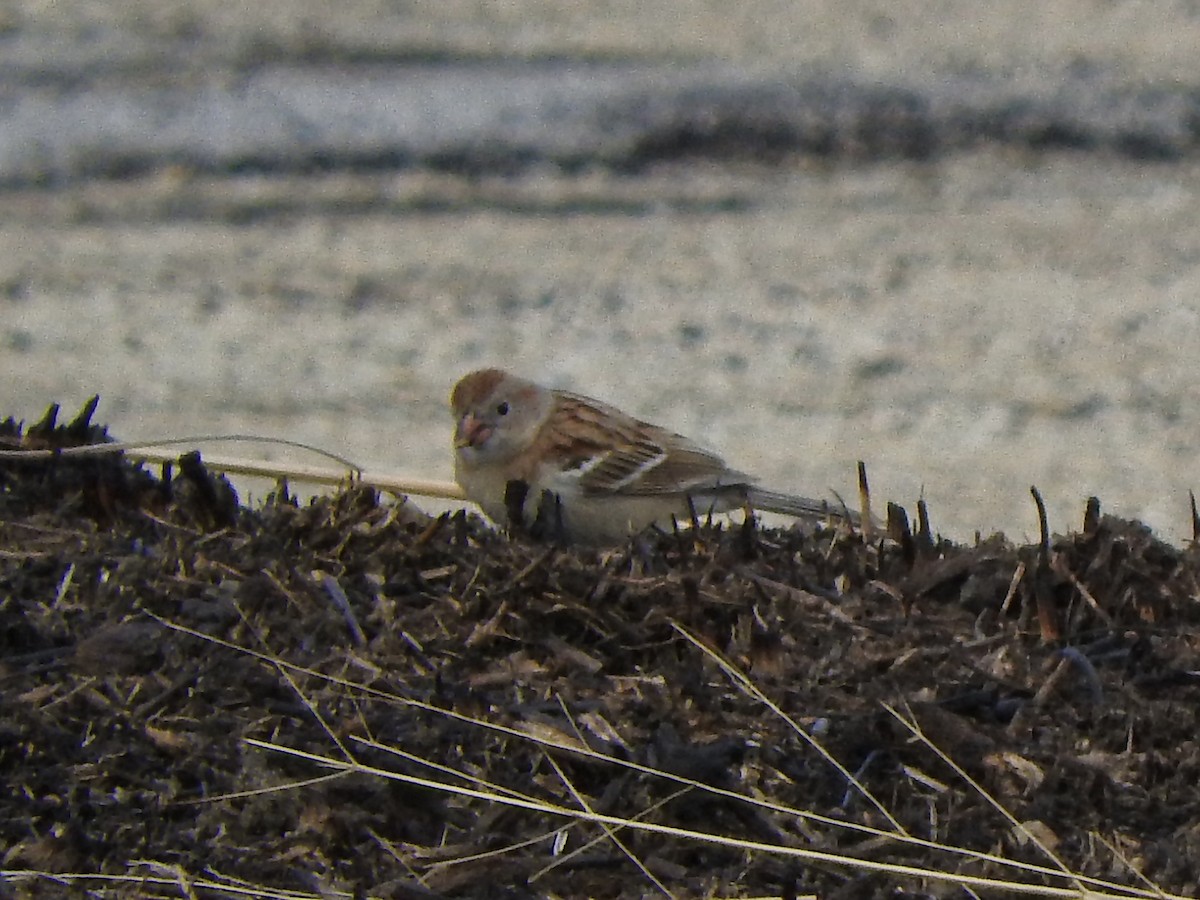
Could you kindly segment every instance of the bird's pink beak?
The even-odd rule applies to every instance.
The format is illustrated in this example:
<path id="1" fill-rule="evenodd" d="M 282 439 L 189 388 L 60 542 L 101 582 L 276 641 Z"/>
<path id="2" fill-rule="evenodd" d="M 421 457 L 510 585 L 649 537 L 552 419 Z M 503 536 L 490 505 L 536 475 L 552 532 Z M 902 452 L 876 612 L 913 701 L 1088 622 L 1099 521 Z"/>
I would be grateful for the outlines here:
<path id="1" fill-rule="evenodd" d="M 473 415 L 468 413 L 459 420 L 455 435 L 455 448 L 472 447 L 477 447 L 489 438 L 493 431 L 493 427 L 480 420 Z"/>

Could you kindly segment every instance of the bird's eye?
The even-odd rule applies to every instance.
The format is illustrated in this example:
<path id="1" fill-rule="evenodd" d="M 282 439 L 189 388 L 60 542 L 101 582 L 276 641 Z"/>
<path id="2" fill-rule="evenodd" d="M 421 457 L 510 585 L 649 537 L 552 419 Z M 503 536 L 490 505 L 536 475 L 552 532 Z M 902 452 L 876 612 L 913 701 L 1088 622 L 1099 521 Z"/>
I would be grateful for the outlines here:
<path id="1" fill-rule="evenodd" d="M 496 406 L 496 413 L 501 416 L 505 416 L 509 413 L 510 409 L 509 403 L 505 401 L 500 403 Z"/>

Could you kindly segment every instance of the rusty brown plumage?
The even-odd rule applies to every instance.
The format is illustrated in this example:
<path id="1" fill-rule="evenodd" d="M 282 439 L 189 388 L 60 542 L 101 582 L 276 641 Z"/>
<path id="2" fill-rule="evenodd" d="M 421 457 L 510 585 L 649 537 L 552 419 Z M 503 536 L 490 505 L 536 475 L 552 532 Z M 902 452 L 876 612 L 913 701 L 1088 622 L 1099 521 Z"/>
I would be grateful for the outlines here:
<path id="1" fill-rule="evenodd" d="M 453 411 L 459 414 L 480 403 L 493 393 L 506 375 L 502 370 L 492 368 L 472 372 L 460 379 L 452 390 L 450 404 Z"/>

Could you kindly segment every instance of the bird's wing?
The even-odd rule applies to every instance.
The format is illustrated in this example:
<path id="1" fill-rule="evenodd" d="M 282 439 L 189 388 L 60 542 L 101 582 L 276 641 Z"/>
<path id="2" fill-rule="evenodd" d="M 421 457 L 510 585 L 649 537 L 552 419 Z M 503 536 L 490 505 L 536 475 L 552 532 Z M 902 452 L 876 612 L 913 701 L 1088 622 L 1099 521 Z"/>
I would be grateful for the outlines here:
<path id="1" fill-rule="evenodd" d="M 719 486 L 748 484 L 751 480 L 742 473 L 730 470 L 719 455 L 682 436 L 637 419 L 603 403 L 578 395 L 562 393 L 555 413 L 546 425 L 547 455 L 561 472 L 560 478 L 573 478 L 584 494 L 650 495 L 710 490 Z"/>

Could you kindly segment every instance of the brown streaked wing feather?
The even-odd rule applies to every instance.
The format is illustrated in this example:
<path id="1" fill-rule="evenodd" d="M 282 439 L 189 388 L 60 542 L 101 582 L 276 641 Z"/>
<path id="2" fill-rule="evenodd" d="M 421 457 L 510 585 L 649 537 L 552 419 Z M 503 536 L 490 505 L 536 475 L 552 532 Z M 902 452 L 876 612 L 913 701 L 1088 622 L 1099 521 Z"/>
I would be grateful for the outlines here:
<path id="1" fill-rule="evenodd" d="M 715 488 L 719 486 L 750 484 L 753 479 L 743 473 L 730 469 L 720 456 L 683 436 L 657 428 L 659 441 L 667 448 L 668 456 L 662 464 L 650 472 L 639 487 L 641 493 L 684 492 Z"/>
<path id="2" fill-rule="evenodd" d="M 545 454 L 567 470 L 580 468 L 593 458 L 633 443 L 637 438 L 638 422 L 619 410 L 583 396 L 556 391 L 558 402 L 550 418 L 543 427 L 543 438 L 546 442 Z"/>
<path id="3" fill-rule="evenodd" d="M 548 451 L 566 471 L 583 470 L 579 476 L 580 489 L 585 493 L 646 495 L 684 492 L 729 483 L 745 483 L 745 476 L 729 471 L 721 458 L 684 437 L 637 419 L 615 408 L 583 396 L 560 392 L 558 408 L 544 432 L 552 443 Z"/>
<path id="4" fill-rule="evenodd" d="M 579 484 L 584 493 L 592 494 L 603 493 L 642 493 L 640 488 L 646 477 L 654 472 L 666 459 L 665 451 L 657 445 L 647 442 L 622 446 L 609 451 L 589 466 L 579 475 Z M 591 460 L 580 460 L 585 464 Z"/>

